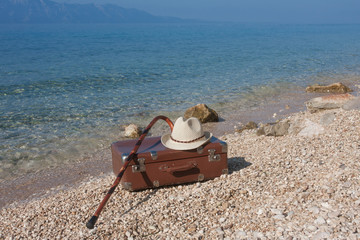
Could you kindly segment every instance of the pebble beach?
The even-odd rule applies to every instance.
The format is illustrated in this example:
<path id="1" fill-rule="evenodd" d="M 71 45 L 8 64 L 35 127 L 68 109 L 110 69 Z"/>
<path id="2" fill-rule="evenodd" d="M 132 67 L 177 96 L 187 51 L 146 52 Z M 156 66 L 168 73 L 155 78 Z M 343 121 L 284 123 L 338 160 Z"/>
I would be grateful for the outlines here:
<path id="1" fill-rule="evenodd" d="M 308 111 L 296 112 L 285 118 L 286 122 L 299 124 L 312 122 L 321 129 L 310 134 L 301 134 L 301 131 L 295 131 L 283 136 L 258 136 L 255 129 L 222 135 L 220 139 L 227 142 L 229 174 L 207 181 L 134 192 L 129 192 L 119 187 L 111 197 L 99 218 L 94 229 L 88 230 L 85 225 L 96 209 L 115 179 L 113 173 L 107 172 L 86 179 L 80 184 L 67 188 L 58 187 L 48 194 L 26 201 L 16 201 L 1 208 L 0 219 L 0 239 L 236 239 L 360 239 L 360 110 L 344 110 L 339 108 L 312 113 Z"/>

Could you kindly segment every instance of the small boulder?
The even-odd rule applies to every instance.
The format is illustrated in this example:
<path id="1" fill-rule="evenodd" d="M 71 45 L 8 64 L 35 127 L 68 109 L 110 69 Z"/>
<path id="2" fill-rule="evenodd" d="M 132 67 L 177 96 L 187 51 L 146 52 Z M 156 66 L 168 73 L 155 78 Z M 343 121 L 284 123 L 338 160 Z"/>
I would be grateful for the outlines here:
<path id="1" fill-rule="evenodd" d="M 350 88 L 339 82 L 338 83 L 334 83 L 326 86 L 322 85 L 316 84 L 309 86 L 306 88 L 306 92 L 326 93 L 343 93 L 352 92 L 352 90 Z"/>
<path id="2" fill-rule="evenodd" d="M 199 119 L 201 123 L 212 122 L 218 122 L 219 120 L 218 114 L 212 109 L 207 106 L 208 105 L 202 104 L 198 104 L 198 105 L 191 107 L 187 109 L 184 115 L 184 119 L 185 118 L 195 117 Z"/>
<path id="3" fill-rule="evenodd" d="M 298 134 L 299 136 L 308 137 L 312 137 L 323 133 L 324 131 L 324 127 L 319 124 L 311 121 L 307 119 L 305 119 L 304 126 L 300 132 Z"/>
<path id="4" fill-rule="evenodd" d="M 321 116 L 320 123 L 323 125 L 328 125 L 332 123 L 335 119 L 336 118 L 335 113 L 326 113 L 328 114 L 323 114 L 325 115 Z"/>
<path id="5" fill-rule="evenodd" d="M 305 103 L 306 106 L 308 110 L 312 113 L 316 112 L 320 110 L 330 109 L 334 109 L 342 107 L 344 104 L 350 100 L 356 98 L 352 95 L 347 93 L 346 94 L 342 94 L 325 96 L 314 98 L 306 102 Z"/>
<path id="6" fill-rule="evenodd" d="M 128 138 L 136 138 L 140 136 L 141 132 L 141 131 L 138 126 L 134 124 L 131 124 L 125 127 L 125 131 L 124 136 Z"/>
<path id="7" fill-rule="evenodd" d="M 342 107 L 344 110 L 360 110 L 360 97 L 355 97 L 355 98 L 350 100 L 345 103 Z"/>
<path id="8" fill-rule="evenodd" d="M 302 124 L 303 126 L 303 121 L 299 119 L 297 119 L 292 121 L 288 130 L 288 134 L 291 135 L 296 135 L 301 131 L 303 127 Z"/>
<path id="9" fill-rule="evenodd" d="M 288 134 L 288 130 L 290 126 L 290 125 L 288 121 L 283 121 L 273 124 L 267 124 L 259 128 L 257 132 L 257 135 L 276 136 L 283 136 L 287 134 Z"/>
<path id="10" fill-rule="evenodd" d="M 252 121 L 249 122 L 244 126 L 241 128 L 236 130 L 236 132 L 239 132 L 240 133 L 244 131 L 244 130 L 255 129 L 258 127 L 256 123 Z"/>

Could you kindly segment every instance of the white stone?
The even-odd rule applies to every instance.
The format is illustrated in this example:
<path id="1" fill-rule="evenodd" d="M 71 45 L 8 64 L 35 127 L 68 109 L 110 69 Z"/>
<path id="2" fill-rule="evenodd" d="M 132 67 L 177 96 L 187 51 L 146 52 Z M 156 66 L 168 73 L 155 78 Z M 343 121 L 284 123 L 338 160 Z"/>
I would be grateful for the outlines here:
<path id="1" fill-rule="evenodd" d="M 310 225 L 306 228 L 312 232 L 316 231 L 318 228 L 312 225 Z"/>
<path id="2" fill-rule="evenodd" d="M 332 121 L 333 123 L 336 117 L 334 113 L 326 113 L 328 114 L 324 114 L 321 118 L 320 121 L 322 125 L 328 125 L 332 123 Z"/>
<path id="3" fill-rule="evenodd" d="M 314 222 L 315 224 L 322 225 L 326 223 L 325 219 L 322 217 L 318 217 Z"/>
<path id="4" fill-rule="evenodd" d="M 260 215 L 264 213 L 264 210 L 263 209 L 259 209 L 257 212 L 258 215 Z"/>
<path id="5" fill-rule="evenodd" d="M 139 137 L 140 134 L 140 130 L 138 126 L 134 124 L 131 124 L 126 127 L 125 126 L 125 131 L 124 136 L 130 138 L 134 138 Z"/>
<path id="6" fill-rule="evenodd" d="M 273 218 L 279 220 L 281 220 L 285 218 L 285 216 L 281 214 L 277 214 L 279 215 L 274 215 Z"/>
<path id="7" fill-rule="evenodd" d="M 314 206 L 314 207 L 309 208 L 308 210 L 313 213 L 316 214 L 318 214 L 320 212 L 319 208 Z"/>
<path id="8" fill-rule="evenodd" d="M 253 233 L 253 237 L 256 239 L 265 237 L 263 236 L 265 235 L 261 232 L 257 232 L 257 231 Z"/>
<path id="9" fill-rule="evenodd" d="M 331 211 L 333 212 L 329 212 L 328 215 L 329 218 L 336 218 L 340 216 L 340 211 Z"/>
<path id="10" fill-rule="evenodd" d="M 323 133 L 324 132 L 324 128 L 323 126 L 319 124 L 314 122 L 307 119 L 306 118 L 304 125 L 304 126 L 300 132 L 298 134 L 299 136 L 308 137 L 312 137 Z"/>
<path id="11" fill-rule="evenodd" d="M 320 240 L 327 239 L 331 236 L 330 235 L 329 233 L 320 231 L 321 232 L 316 233 L 313 237 L 313 240 Z"/>
<path id="12" fill-rule="evenodd" d="M 224 232 L 221 227 L 219 227 L 215 229 L 216 231 L 219 235 L 223 235 L 224 233 Z"/>
<path id="13" fill-rule="evenodd" d="M 334 109 L 342 107 L 345 104 L 350 100 L 356 98 L 352 95 L 347 93 L 345 94 L 341 94 L 324 96 L 320 97 L 314 98 L 306 102 L 305 104 L 307 108 L 310 112 L 315 112 L 319 110 L 330 109 Z"/>
<path id="14" fill-rule="evenodd" d="M 153 231 L 157 229 L 155 226 L 151 225 L 148 227 L 150 231 L 151 229 Z"/>
<path id="15" fill-rule="evenodd" d="M 327 209 L 331 209 L 332 207 L 329 203 L 325 202 L 320 204 L 322 205 L 321 206 Z"/>
<path id="16" fill-rule="evenodd" d="M 241 239 L 246 238 L 247 237 L 247 233 L 243 231 L 239 230 L 235 232 L 235 237 Z"/>
<path id="17" fill-rule="evenodd" d="M 360 97 L 355 97 L 357 98 L 352 99 L 345 103 L 342 107 L 344 110 L 355 110 L 353 109 L 359 110 L 360 108 Z"/>
<path id="18" fill-rule="evenodd" d="M 283 213 L 284 212 L 278 209 L 273 209 L 275 208 L 271 209 L 270 209 L 273 214 L 278 215 L 282 215 Z"/>
<path id="19" fill-rule="evenodd" d="M 294 216 L 295 212 L 293 211 L 289 211 L 286 217 L 288 219 L 290 219 Z"/>

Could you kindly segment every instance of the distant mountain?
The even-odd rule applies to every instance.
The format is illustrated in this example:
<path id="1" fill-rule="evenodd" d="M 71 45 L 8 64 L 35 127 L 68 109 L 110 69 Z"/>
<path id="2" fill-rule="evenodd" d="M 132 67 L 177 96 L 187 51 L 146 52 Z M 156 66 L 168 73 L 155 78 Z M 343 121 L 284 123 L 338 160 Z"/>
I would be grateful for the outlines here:
<path id="1" fill-rule="evenodd" d="M 111 4 L 102 5 L 94 4 L 74 4 L 60 3 L 48 0 L 0 0 L 0 23 L 151 23 L 174 22 L 181 22 L 186 20 L 170 17 L 160 17 L 152 15 L 146 12 L 134 9 L 127 9 Z"/>

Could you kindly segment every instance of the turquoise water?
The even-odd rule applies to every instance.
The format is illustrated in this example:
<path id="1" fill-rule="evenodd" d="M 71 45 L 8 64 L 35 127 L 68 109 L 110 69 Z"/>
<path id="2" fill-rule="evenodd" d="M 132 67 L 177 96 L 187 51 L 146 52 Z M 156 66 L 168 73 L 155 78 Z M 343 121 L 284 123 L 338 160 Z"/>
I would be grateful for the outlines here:
<path id="1" fill-rule="evenodd" d="M 281 89 L 290 91 L 298 86 L 304 87 L 315 82 L 325 82 L 345 76 L 360 76 L 360 25 L 273 25 L 217 24 L 191 24 L 131 25 L 0 25 L 0 163 L 0 178 L 24 174 L 30 171 L 74 161 L 110 144 L 121 136 L 120 125 L 132 122 L 145 126 L 152 118 L 159 114 L 178 116 L 187 108 L 198 103 L 205 103 L 221 113 L 229 108 L 243 108 L 241 99 L 251 96 L 257 96 L 252 101 L 256 104 L 264 100 L 263 95 L 277 95 Z"/>

